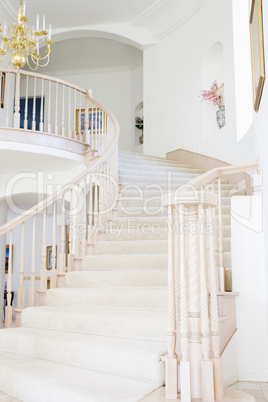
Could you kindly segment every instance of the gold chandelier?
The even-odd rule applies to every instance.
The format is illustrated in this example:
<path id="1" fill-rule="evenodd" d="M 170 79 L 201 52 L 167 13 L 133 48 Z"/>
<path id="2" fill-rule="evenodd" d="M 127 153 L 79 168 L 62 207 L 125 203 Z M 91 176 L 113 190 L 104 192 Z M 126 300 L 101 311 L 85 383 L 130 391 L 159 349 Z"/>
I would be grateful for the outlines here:
<path id="1" fill-rule="evenodd" d="M 0 36 L 1 41 L 0 52 L 0 62 L 3 64 L 4 59 L 10 54 L 10 61 L 3 67 L 7 67 L 11 63 L 18 70 L 27 64 L 31 70 L 37 70 L 38 67 L 44 67 L 48 64 L 51 51 L 50 47 L 53 43 L 51 39 L 51 25 L 50 23 L 48 32 L 46 31 L 45 20 L 45 16 L 43 16 L 43 22 L 41 31 L 39 28 L 39 14 L 36 18 L 36 28 L 31 28 L 26 23 L 28 20 L 25 15 L 26 5 L 25 1 L 20 0 L 20 6 L 14 23 L 8 27 L 4 24 L 4 33 L 0 28 L 0 32 L 3 32 L 3 36 Z M 45 42 L 47 46 L 43 56 L 39 54 L 41 45 Z"/>

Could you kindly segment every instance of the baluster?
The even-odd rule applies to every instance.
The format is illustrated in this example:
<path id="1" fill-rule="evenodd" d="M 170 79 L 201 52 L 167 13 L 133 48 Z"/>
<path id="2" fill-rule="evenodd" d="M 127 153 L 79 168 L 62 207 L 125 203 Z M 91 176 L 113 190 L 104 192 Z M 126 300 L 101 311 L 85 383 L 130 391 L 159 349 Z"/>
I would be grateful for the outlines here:
<path id="1" fill-rule="evenodd" d="M 40 274 L 40 283 L 39 302 L 39 306 L 42 306 L 46 304 L 46 298 L 45 294 L 47 289 L 47 278 L 46 257 L 46 215 L 47 217 L 46 209 L 44 209 L 43 216 L 43 225 L 42 246 L 42 268 Z"/>
<path id="2" fill-rule="evenodd" d="M 57 117 L 58 113 L 58 81 L 56 84 L 56 91 L 55 108 L 55 123 L 54 134 L 57 135 L 58 133 L 58 115 Z"/>
<path id="3" fill-rule="evenodd" d="M 36 255 L 36 215 L 34 215 L 33 218 L 33 225 L 32 244 L 32 249 L 31 268 L 31 285 L 29 291 L 29 306 L 32 307 L 36 306 L 36 294 L 35 279 L 36 263 L 35 259 Z"/>
<path id="4" fill-rule="evenodd" d="M 81 129 L 82 131 L 81 126 L 81 117 L 82 113 L 81 104 L 81 91 L 79 91 L 79 111 L 78 115 L 79 119 L 78 120 L 78 140 L 81 141 L 81 136 L 82 134 Z"/>
<path id="5" fill-rule="evenodd" d="M 19 280 L 19 284 L 17 296 L 17 303 L 16 320 L 16 326 L 19 327 L 21 326 L 21 318 L 20 316 L 21 312 L 17 310 L 21 310 L 24 309 L 25 305 L 25 289 L 23 285 L 24 281 L 24 268 L 25 264 L 24 255 L 24 222 L 22 223 L 21 232 L 21 242 L 20 261 Z"/>
<path id="6" fill-rule="evenodd" d="M 48 107 L 47 124 L 48 125 L 47 132 L 50 133 L 51 133 L 51 81 L 49 81 L 49 85 L 48 100 Z"/>
<path id="7" fill-rule="evenodd" d="M 53 214 L 52 233 L 52 267 L 50 277 L 50 287 L 52 288 L 56 288 L 57 284 L 57 278 L 56 261 L 57 263 L 56 256 L 56 202 L 54 202 L 53 205 Z"/>
<path id="8" fill-rule="evenodd" d="M 93 133 L 93 105 L 91 101 L 91 113 L 90 111 L 91 115 L 90 128 L 90 149 L 93 150 L 94 150 L 94 146 Z"/>
<path id="9" fill-rule="evenodd" d="M 16 72 L 16 80 L 15 93 L 15 97 L 14 114 L 14 128 L 19 129 L 20 127 L 20 73 L 18 69 Z"/>
<path id="10" fill-rule="evenodd" d="M 12 293 L 12 269 L 13 259 L 12 238 L 12 230 L 10 230 L 9 243 L 9 254 L 8 269 L 7 290 L 7 305 L 5 308 L 5 328 L 11 328 L 12 326 L 12 313 L 13 309 L 11 305 Z"/>
<path id="11" fill-rule="evenodd" d="M 182 358 L 180 362 L 181 393 L 181 400 L 184 402 L 191 402 L 191 396 L 190 373 L 190 362 L 188 356 L 189 341 L 188 312 L 188 302 L 186 268 L 186 257 L 185 253 L 186 249 L 185 238 L 184 227 L 184 215 L 185 211 L 184 207 L 180 205 L 179 213 L 180 221 L 180 337 Z"/>
<path id="12" fill-rule="evenodd" d="M 89 101 L 88 97 L 88 93 L 86 93 L 85 96 L 85 126 L 83 142 L 87 144 L 89 144 L 89 112 L 88 108 L 89 109 L 88 105 Z"/>
<path id="13" fill-rule="evenodd" d="M 24 129 L 27 130 L 28 128 L 28 93 L 29 77 L 27 74 L 26 81 L 26 90 L 25 105 L 24 122 Z"/>
<path id="14" fill-rule="evenodd" d="M 73 125 L 73 139 L 76 139 L 76 135 L 78 135 L 78 125 L 79 113 L 76 112 L 76 90 L 74 90 L 74 108 Z"/>
<path id="15" fill-rule="evenodd" d="M 74 256 L 74 247 L 73 240 L 74 228 L 73 230 L 74 224 L 74 215 L 73 208 L 74 210 L 73 195 L 73 190 L 71 190 L 70 193 L 70 204 L 69 223 L 69 241 L 68 260 L 68 272 L 72 271 L 73 270 Z"/>
<path id="16" fill-rule="evenodd" d="M 89 187 L 89 200 L 88 215 L 89 219 L 88 217 L 88 241 L 89 243 L 93 243 L 93 204 L 93 191 L 92 180 L 92 174 L 90 174 Z"/>
<path id="17" fill-rule="evenodd" d="M 70 138 L 71 138 L 71 87 L 69 87 L 68 104 L 68 120 L 67 137 Z"/>
<path id="18" fill-rule="evenodd" d="M 218 181 L 218 218 L 219 232 L 218 230 L 219 238 L 218 248 L 219 250 L 219 288 L 220 292 L 224 292 L 225 290 L 225 277 L 224 256 L 224 241 L 223 230 L 222 209 L 222 202 L 221 183 L 221 179 L 219 176 Z"/>
<path id="19" fill-rule="evenodd" d="M 10 92 L 10 75 L 8 72 L 6 75 L 7 81 L 6 79 L 7 83 L 7 93 L 5 105 L 6 109 L 6 119 L 5 117 L 6 123 L 6 127 L 9 127 L 9 104 L 10 100 L 9 102 Z"/>
<path id="20" fill-rule="evenodd" d="M 81 212 L 80 207 L 81 203 L 80 194 L 80 187 L 79 183 L 76 187 L 76 209 L 75 207 L 76 213 L 75 212 L 76 220 L 76 231 L 74 234 L 75 239 L 74 242 L 75 250 L 74 254 L 76 258 L 81 256 L 81 246 L 80 235 L 79 230 L 81 226 Z M 82 193 L 82 188 L 81 191 Z"/>
<path id="21" fill-rule="evenodd" d="M 58 285 L 58 287 L 65 287 L 65 278 L 66 258 L 66 244 L 65 223 L 65 198 L 63 194 L 62 199 L 62 203 L 61 224 L 61 234 L 60 247 L 59 264 Z"/>
<path id="22" fill-rule="evenodd" d="M 202 400 L 208 402 L 214 402 L 214 393 L 213 370 L 213 363 L 210 358 L 210 345 L 211 337 L 210 339 L 209 317 L 208 300 L 207 277 L 207 255 L 206 232 L 205 234 L 206 227 L 206 223 L 204 207 L 200 203 L 199 208 L 199 235 L 200 257 L 200 290 L 201 318 L 200 328 L 201 330 L 202 354 L 203 357 L 202 362 Z"/>
<path id="23" fill-rule="evenodd" d="M 36 77 L 34 77 L 34 89 L 33 106 L 32 123 L 32 130 L 35 131 L 36 129 Z"/>
<path id="24" fill-rule="evenodd" d="M 169 225 L 168 236 L 168 333 L 167 342 L 168 354 L 165 365 L 166 365 L 166 399 L 177 399 L 177 389 L 178 391 L 177 376 L 178 364 L 177 357 L 175 352 L 176 344 L 176 321 L 175 298 L 175 288 L 174 265 L 174 244 L 173 231 L 174 227 L 173 216 L 173 208 L 169 204 L 168 209 L 168 221 Z"/>
<path id="25" fill-rule="evenodd" d="M 62 109 L 61 124 L 61 136 L 64 136 L 65 129 L 64 126 L 64 85 L 62 85 Z"/>
<path id="26" fill-rule="evenodd" d="M 82 256 L 85 256 L 87 253 L 87 230 L 87 205 L 86 201 L 87 197 L 87 180 L 85 177 L 84 182 L 84 194 L 82 217 L 83 215 L 82 224 L 83 222 L 82 228 L 83 226 L 82 245 Z"/>
<path id="27" fill-rule="evenodd" d="M 99 210 L 99 201 L 98 176 L 98 171 L 95 171 L 94 176 L 95 181 L 94 194 L 94 242 L 96 242 L 98 233 L 97 226 Z"/>
<path id="28" fill-rule="evenodd" d="M 219 322 L 218 312 L 217 289 L 216 283 L 215 264 L 215 251 L 213 245 L 213 231 L 211 230 L 209 234 L 209 258 L 210 262 L 209 266 L 210 286 L 210 305 L 211 327 L 213 354 L 214 375 L 215 393 L 215 399 L 222 399 L 223 395 L 223 390 L 222 377 L 220 357 L 220 342 L 219 329 L 220 331 Z M 208 219 L 209 225 L 211 228 L 213 224 L 212 219 L 212 209 L 210 205 L 208 208 Z"/>
<path id="29" fill-rule="evenodd" d="M 44 79 L 42 79 L 41 82 L 41 101 L 40 118 L 39 131 L 42 132 L 44 131 L 44 117 L 43 113 L 44 107 L 43 109 L 44 93 Z"/>
<path id="30" fill-rule="evenodd" d="M 93 103 L 92 112 L 92 119 L 93 135 L 94 147 L 93 147 L 95 151 L 97 151 L 97 147 L 96 134 L 96 106 L 95 108 Z M 97 154 L 97 153 L 98 152 L 94 153 Z"/>

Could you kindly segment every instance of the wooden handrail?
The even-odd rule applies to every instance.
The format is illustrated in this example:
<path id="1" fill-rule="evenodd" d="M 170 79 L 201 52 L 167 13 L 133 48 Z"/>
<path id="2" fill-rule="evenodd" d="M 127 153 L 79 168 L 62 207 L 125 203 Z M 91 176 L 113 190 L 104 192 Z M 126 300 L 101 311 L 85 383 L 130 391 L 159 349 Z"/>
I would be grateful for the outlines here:
<path id="1" fill-rule="evenodd" d="M 19 70 L 20 75 L 25 76 L 34 77 L 48 81 L 61 84 L 81 92 L 85 95 L 87 91 L 85 89 L 68 82 L 54 77 L 37 73 L 29 71 L 21 70 Z M 16 76 L 17 70 L 13 69 L 1 68 L 0 71 L 4 73 L 8 73 L 15 74 Z"/>
<path id="2" fill-rule="evenodd" d="M 249 171 L 257 170 L 259 173 L 260 169 L 260 162 L 259 157 L 257 161 L 255 164 L 244 165 L 232 166 L 228 166 L 217 168 L 212 169 L 209 171 L 195 178 L 188 182 L 186 186 L 189 187 L 193 187 L 198 190 L 200 187 L 211 182 L 212 181 L 220 177 L 239 173 L 243 173 Z"/>
<path id="3" fill-rule="evenodd" d="M 114 149 L 117 144 L 120 132 L 119 128 L 119 124 L 117 120 L 113 114 L 109 110 L 103 106 L 98 102 L 92 99 L 89 95 L 89 91 L 87 91 L 87 95 L 89 100 L 93 102 L 110 116 L 115 128 L 114 137 L 110 144 L 104 152 L 99 156 L 87 162 L 87 168 L 74 179 L 52 195 L 46 198 L 19 216 L 15 218 L 9 222 L 5 224 L 0 227 L 0 235 L 6 234 L 8 232 L 32 217 L 38 213 L 40 213 L 55 202 L 61 198 L 63 194 L 70 190 L 76 185 L 82 181 L 91 171 L 95 170 L 107 159 Z"/>

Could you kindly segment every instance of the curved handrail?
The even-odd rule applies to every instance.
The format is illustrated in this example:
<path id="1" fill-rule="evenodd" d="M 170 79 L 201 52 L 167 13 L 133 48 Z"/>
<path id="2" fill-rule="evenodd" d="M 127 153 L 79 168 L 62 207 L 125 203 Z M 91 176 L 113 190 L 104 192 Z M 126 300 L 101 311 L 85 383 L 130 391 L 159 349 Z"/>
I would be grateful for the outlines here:
<path id="1" fill-rule="evenodd" d="M 84 94 L 86 94 L 87 91 L 83 88 L 75 85 L 71 83 L 54 77 L 47 75 L 45 75 L 34 72 L 23 70 L 19 70 L 19 74 L 22 75 L 32 77 L 34 77 L 61 84 L 69 87 L 83 93 Z M 15 75 L 17 74 L 17 70 L 16 69 L 0 68 L 1 72 L 6 73 L 10 73 Z"/>
<path id="2" fill-rule="evenodd" d="M 92 99 L 87 92 L 88 99 L 101 108 L 109 115 L 113 123 L 115 128 L 114 137 L 109 145 L 102 155 L 98 156 L 92 160 L 87 163 L 87 168 L 74 179 L 69 183 L 65 185 L 59 190 L 52 195 L 49 196 L 19 216 L 15 218 L 9 222 L 5 224 L 0 227 L 0 235 L 6 234 L 8 232 L 32 217 L 38 213 L 42 212 L 46 208 L 51 205 L 56 201 L 60 199 L 66 192 L 70 191 L 73 187 L 79 183 L 90 173 L 95 170 L 107 159 L 114 149 L 117 144 L 119 137 L 120 131 L 118 122 L 114 115 L 107 108 L 103 106 L 98 102 Z"/>

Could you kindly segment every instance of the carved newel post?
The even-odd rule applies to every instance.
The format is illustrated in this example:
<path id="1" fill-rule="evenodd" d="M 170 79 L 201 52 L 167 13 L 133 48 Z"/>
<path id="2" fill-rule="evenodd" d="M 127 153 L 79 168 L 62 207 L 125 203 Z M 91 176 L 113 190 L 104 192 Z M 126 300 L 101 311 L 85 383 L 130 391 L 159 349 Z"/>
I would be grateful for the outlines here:
<path id="1" fill-rule="evenodd" d="M 180 393 L 181 402 L 189 402 L 194 398 L 198 398 L 205 402 L 212 402 L 216 399 L 221 399 L 223 394 L 222 389 L 219 353 L 219 326 L 216 287 L 216 282 L 212 220 L 212 210 L 217 204 L 217 197 L 216 193 L 193 190 L 181 191 L 178 194 L 168 194 L 163 197 L 163 205 L 168 207 L 169 227 L 169 246 L 168 283 L 168 354 L 166 360 L 166 399 L 177 399 L 176 393 Z M 180 387 L 176 391 L 177 378 L 179 378 Z M 179 364 L 179 376 L 177 373 Z"/>

